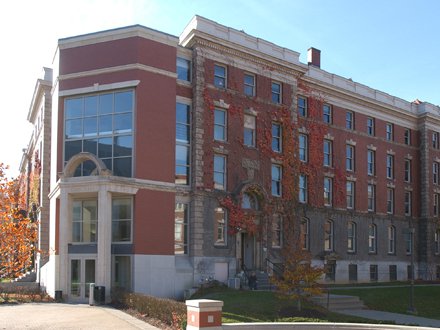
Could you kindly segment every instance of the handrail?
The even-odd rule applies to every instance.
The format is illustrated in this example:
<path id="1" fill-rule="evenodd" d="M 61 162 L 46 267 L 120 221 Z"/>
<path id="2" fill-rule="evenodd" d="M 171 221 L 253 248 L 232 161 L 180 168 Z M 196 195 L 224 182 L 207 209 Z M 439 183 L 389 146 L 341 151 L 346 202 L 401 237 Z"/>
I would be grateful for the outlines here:
<path id="1" fill-rule="evenodd" d="M 283 265 L 281 264 L 275 263 L 268 258 L 265 259 L 266 263 L 267 274 L 272 274 L 278 277 L 279 278 L 283 277 L 284 269 Z"/>

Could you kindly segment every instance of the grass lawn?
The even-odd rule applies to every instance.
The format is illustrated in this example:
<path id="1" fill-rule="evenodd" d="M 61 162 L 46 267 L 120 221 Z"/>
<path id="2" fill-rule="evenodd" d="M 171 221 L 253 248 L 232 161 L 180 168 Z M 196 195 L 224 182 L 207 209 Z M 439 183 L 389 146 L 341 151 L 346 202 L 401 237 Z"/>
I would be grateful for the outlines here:
<path id="1" fill-rule="evenodd" d="M 406 314 L 408 309 L 410 289 L 409 287 L 396 287 L 392 288 L 375 288 L 353 289 L 340 289 L 333 288 L 331 291 L 332 294 L 350 295 L 358 296 L 370 309 Z M 414 291 L 414 305 L 417 311 L 418 316 L 436 319 L 440 319 L 440 286 L 415 286 Z"/>
<path id="2" fill-rule="evenodd" d="M 378 323 L 371 320 L 329 312 L 323 308 L 309 303 L 305 303 L 301 312 L 298 312 L 296 308 L 296 302 L 289 300 L 278 298 L 274 292 L 258 291 L 247 291 L 235 290 L 224 288 L 213 288 L 213 290 L 205 290 L 192 297 L 192 299 L 211 299 L 224 301 L 222 322 L 226 323 L 249 322 L 321 322 Z"/>

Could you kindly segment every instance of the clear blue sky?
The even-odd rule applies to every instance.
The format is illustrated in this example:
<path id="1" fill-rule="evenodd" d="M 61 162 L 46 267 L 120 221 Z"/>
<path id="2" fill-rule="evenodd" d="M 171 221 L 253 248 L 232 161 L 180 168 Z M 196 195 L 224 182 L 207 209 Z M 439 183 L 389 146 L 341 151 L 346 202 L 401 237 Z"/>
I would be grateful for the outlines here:
<path id="1" fill-rule="evenodd" d="M 58 39 L 71 36 L 134 24 L 139 24 L 178 36 L 193 16 L 197 14 L 247 33 L 301 53 L 301 61 L 306 62 L 306 50 L 311 46 L 321 50 L 321 65 L 323 69 L 409 101 L 417 99 L 440 105 L 440 1 L 434 0 L 276 0 L 272 1 L 238 0 L 213 1 L 207 0 L 78 0 L 74 1 L 58 0 L 22 1 L 17 0 L 2 3 L 0 11 L 0 27 L 2 43 L 1 55 L 3 76 L 0 82 L 0 90 L 2 94 L 2 127 L 0 131 L 0 161 L 11 165 L 10 175 L 16 175 L 21 157 L 21 150 L 28 145 L 32 128 L 25 122 L 35 84 L 43 66 L 50 66 Z"/>

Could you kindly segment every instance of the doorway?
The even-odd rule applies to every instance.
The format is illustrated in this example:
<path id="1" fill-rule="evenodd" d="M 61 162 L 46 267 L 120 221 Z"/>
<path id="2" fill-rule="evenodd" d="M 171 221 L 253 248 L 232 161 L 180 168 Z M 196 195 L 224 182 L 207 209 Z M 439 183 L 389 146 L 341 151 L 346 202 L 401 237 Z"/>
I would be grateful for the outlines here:
<path id="1" fill-rule="evenodd" d="M 255 236 L 252 236 L 247 233 L 243 233 L 242 236 L 242 249 L 243 263 L 247 268 L 248 269 L 255 269 Z"/>
<path id="2" fill-rule="evenodd" d="M 90 284 L 95 282 L 95 271 L 96 273 L 95 259 L 87 258 L 72 258 L 70 261 L 70 281 L 69 296 L 69 300 L 76 302 L 87 302 L 89 298 L 90 292 Z"/>

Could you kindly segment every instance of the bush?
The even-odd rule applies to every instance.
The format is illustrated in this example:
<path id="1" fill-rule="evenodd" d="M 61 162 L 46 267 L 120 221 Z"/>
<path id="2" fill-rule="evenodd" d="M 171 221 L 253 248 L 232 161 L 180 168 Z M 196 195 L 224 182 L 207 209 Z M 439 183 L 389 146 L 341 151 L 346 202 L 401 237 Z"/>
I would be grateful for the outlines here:
<path id="1" fill-rule="evenodd" d="M 130 293 L 118 292 L 114 297 L 117 303 L 121 304 L 125 307 L 135 310 L 144 316 L 158 319 L 164 323 L 172 327 L 177 330 L 184 330 L 185 328 L 187 311 L 185 303 L 169 299 L 159 298 L 151 296 L 134 293 Z"/>

